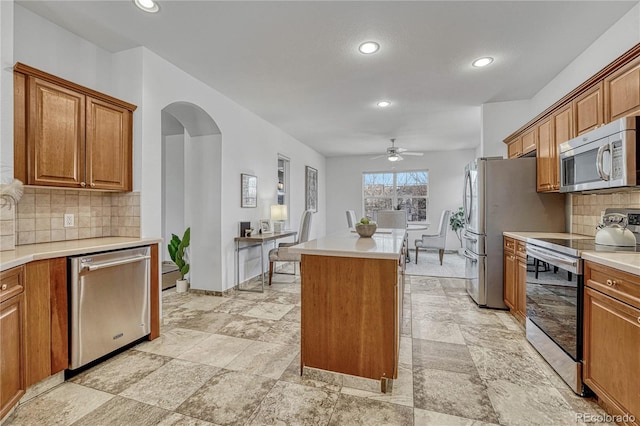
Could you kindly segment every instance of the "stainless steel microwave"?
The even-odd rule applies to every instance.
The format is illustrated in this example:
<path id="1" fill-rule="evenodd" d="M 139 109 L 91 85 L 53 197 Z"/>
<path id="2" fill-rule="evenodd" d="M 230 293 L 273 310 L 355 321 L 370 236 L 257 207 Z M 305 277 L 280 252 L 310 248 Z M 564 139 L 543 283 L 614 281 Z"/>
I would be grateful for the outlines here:
<path id="1" fill-rule="evenodd" d="M 560 165 L 560 192 L 571 192 L 630 187 L 636 186 L 639 182 L 640 151 L 637 146 L 637 130 L 640 126 L 640 117 L 635 116 L 619 119 L 559 145 Z"/>

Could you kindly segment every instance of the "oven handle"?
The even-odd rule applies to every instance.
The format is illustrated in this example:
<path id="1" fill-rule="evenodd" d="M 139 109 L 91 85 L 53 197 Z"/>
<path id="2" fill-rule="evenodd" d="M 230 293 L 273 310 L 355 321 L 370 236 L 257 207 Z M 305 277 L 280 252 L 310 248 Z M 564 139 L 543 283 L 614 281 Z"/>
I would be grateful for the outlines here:
<path id="1" fill-rule="evenodd" d="M 137 262 L 152 258 L 149 256 L 138 256 L 134 257 L 128 258 L 108 262 L 92 264 L 94 263 L 84 263 L 81 265 L 82 269 L 88 269 L 89 271 L 93 271 L 106 268 Z"/>
<path id="2" fill-rule="evenodd" d="M 526 251 L 527 256 L 549 263 L 551 265 L 561 267 L 566 270 L 573 273 L 578 274 L 582 274 L 580 259 L 568 257 L 555 253 L 550 253 L 549 251 L 527 244 Z"/>
<path id="3" fill-rule="evenodd" d="M 611 153 L 610 145 L 608 144 L 600 146 L 597 152 L 597 156 L 596 167 L 598 174 L 603 181 L 610 181 L 610 175 L 607 175 L 604 171 L 603 163 L 604 159 L 604 152 L 608 151 Z"/>

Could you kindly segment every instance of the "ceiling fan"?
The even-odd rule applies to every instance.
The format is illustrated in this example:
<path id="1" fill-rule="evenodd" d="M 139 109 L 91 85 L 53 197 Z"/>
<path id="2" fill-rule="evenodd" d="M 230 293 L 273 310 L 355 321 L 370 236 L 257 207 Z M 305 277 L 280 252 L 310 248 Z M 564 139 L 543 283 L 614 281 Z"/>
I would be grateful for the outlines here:
<path id="1" fill-rule="evenodd" d="M 407 155 L 412 156 L 421 156 L 424 154 L 421 152 L 411 152 L 404 148 L 396 147 L 395 144 L 395 138 L 390 139 L 392 146 L 388 147 L 385 154 L 381 155 L 371 158 L 372 160 L 381 158 L 386 157 L 389 161 L 394 162 L 403 160 L 403 156 Z"/>

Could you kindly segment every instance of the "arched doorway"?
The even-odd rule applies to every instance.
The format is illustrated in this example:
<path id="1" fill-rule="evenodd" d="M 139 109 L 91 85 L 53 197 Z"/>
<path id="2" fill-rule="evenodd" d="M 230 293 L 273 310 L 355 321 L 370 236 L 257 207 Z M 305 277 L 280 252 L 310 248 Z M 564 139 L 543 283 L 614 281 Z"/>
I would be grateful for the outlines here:
<path id="1" fill-rule="evenodd" d="M 191 227 L 191 245 L 189 251 L 189 260 L 191 265 L 189 280 L 193 289 L 222 291 L 221 201 L 221 163 L 222 137 L 220 129 L 212 118 L 199 106 L 186 102 L 175 102 L 162 109 L 162 235 L 166 244 L 170 239 L 172 233 L 181 236 L 187 227 Z M 164 243 L 162 261 L 170 260 L 168 252 Z"/>

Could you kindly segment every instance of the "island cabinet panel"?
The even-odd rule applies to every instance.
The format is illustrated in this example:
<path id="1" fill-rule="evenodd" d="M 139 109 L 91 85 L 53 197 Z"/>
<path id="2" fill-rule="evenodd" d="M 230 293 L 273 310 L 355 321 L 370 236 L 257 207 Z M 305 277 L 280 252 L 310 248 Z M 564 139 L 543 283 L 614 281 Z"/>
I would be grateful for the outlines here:
<path id="1" fill-rule="evenodd" d="M 308 255 L 303 254 L 301 274 L 302 280 L 301 367 L 310 367 L 379 380 L 384 378 L 391 379 L 397 377 L 397 353 L 399 338 L 399 318 L 401 298 L 398 287 L 398 261 L 393 259 L 382 259 Z"/>

